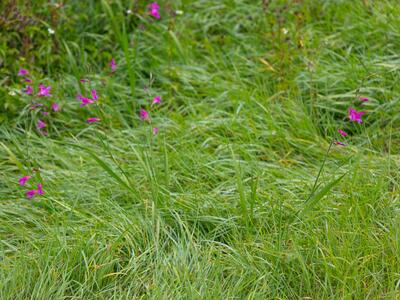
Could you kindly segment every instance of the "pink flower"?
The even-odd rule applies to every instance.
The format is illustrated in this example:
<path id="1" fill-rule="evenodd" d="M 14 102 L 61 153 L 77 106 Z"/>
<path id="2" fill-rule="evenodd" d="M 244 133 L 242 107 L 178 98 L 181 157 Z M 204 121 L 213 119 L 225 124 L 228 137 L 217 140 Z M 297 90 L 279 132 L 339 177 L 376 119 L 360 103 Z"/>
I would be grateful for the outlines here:
<path id="1" fill-rule="evenodd" d="M 44 116 L 48 116 L 49 114 L 49 112 L 44 112 L 46 111 L 42 112 L 43 117 Z"/>
<path id="2" fill-rule="evenodd" d="M 101 121 L 99 120 L 101 119 L 94 117 L 90 118 L 88 118 L 87 121 L 89 124 L 93 123 Z"/>
<path id="3" fill-rule="evenodd" d="M 112 72 L 115 72 L 117 67 L 117 66 L 116 62 L 114 58 L 111 59 L 113 60 L 111 60 L 109 65 L 110 67 Z"/>
<path id="4" fill-rule="evenodd" d="M 359 100 L 363 102 L 368 102 L 369 100 L 369 98 L 365 97 L 360 97 Z"/>
<path id="5" fill-rule="evenodd" d="M 28 78 L 26 78 L 23 80 L 27 83 L 32 83 L 32 80 Z"/>
<path id="6" fill-rule="evenodd" d="M 43 186 L 40 182 L 37 186 L 38 188 L 37 189 L 37 193 L 40 195 L 44 195 Z"/>
<path id="7" fill-rule="evenodd" d="M 26 195 L 28 199 L 33 199 L 31 198 L 35 197 L 33 196 L 39 192 L 36 190 L 28 190 L 26 193 Z"/>
<path id="8" fill-rule="evenodd" d="M 344 137 L 348 136 L 348 134 L 344 131 L 340 129 L 339 128 L 338 133 Z"/>
<path id="9" fill-rule="evenodd" d="M 33 90 L 32 86 L 28 85 L 27 85 L 24 91 L 25 93 L 29 95 L 33 93 Z"/>
<path id="10" fill-rule="evenodd" d="M 148 119 L 149 117 L 149 113 L 145 110 L 141 108 L 140 111 L 140 119 L 143 121 Z"/>
<path id="11" fill-rule="evenodd" d="M 359 123 L 361 123 L 363 122 L 361 118 L 365 113 L 366 112 L 359 112 L 354 109 L 350 107 L 348 110 L 349 116 L 350 121 L 355 121 Z"/>
<path id="12" fill-rule="evenodd" d="M 82 83 L 86 83 L 90 81 L 89 80 L 84 78 L 80 79 L 81 84 Z"/>
<path id="13" fill-rule="evenodd" d="M 51 107 L 54 112 L 60 111 L 59 110 L 59 104 L 57 103 L 52 103 Z"/>
<path id="14" fill-rule="evenodd" d="M 345 144 L 339 141 L 335 141 L 334 143 L 335 145 L 346 146 Z"/>
<path id="15" fill-rule="evenodd" d="M 156 96 L 153 100 L 153 104 L 157 104 L 161 103 L 161 97 L 160 96 Z"/>
<path id="16" fill-rule="evenodd" d="M 25 76 L 29 74 L 28 70 L 21 68 L 20 67 L 18 74 L 18 76 Z"/>
<path id="17" fill-rule="evenodd" d="M 30 107 L 31 110 L 34 110 L 40 107 L 43 107 L 43 104 L 41 103 L 35 103 L 34 105 L 33 103 Z"/>
<path id="18" fill-rule="evenodd" d="M 19 184 L 22 186 L 24 186 L 27 181 L 32 177 L 29 176 L 24 176 L 18 180 Z"/>
<path id="19" fill-rule="evenodd" d="M 37 194 L 42 195 L 44 195 L 43 186 L 41 183 L 39 183 L 36 190 L 28 190 L 26 193 L 27 198 L 31 199 L 32 198 Z"/>
<path id="20" fill-rule="evenodd" d="M 153 17 L 157 19 L 160 19 L 161 15 L 160 17 L 159 11 L 160 7 L 157 2 L 154 2 L 148 5 L 149 14 Z"/>
<path id="21" fill-rule="evenodd" d="M 152 131 L 153 131 L 153 135 L 157 135 L 159 131 L 160 130 L 156 127 L 154 127 Z"/>
<path id="22" fill-rule="evenodd" d="M 38 129 L 42 129 L 46 127 L 46 123 L 42 120 L 38 120 L 38 121 L 37 125 Z"/>
<path id="23" fill-rule="evenodd" d="M 98 98 L 97 91 L 94 89 L 91 91 L 92 99 L 96 101 L 97 99 L 98 101 Z"/>
<path id="24" fill-rule="evenodd" d="M 39 87 L 39 91 L 37 95 L 40 97 L 47 96 L 47 97 L 51 96 L 50 91 L 51 90 L 51 86 L 49 86 L 47 87 L 42 84 L 40 84 Z"/>
<path id="25" fill-rule="evenodd" d="M 95 102 L 92 99 L 81 96 L 83 95 L 79 95 L 78 94 L 77 99 L 81 101 L 81 103 L 80 107 L 83 107 L 89 104 L 91 104 Z"/>

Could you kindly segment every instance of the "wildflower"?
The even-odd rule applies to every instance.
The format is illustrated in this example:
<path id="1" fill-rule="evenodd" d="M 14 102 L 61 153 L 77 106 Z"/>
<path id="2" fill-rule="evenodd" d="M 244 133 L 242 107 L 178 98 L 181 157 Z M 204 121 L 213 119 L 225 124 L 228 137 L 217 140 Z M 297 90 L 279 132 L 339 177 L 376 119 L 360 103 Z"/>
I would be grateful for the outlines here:
<path id="1" fill-rule="evenodd" d="M 28 70 L 21 68 L 20 67 L 18 74 L 18 76 L 25 76 L 29 74 Z"/>
<path id="2" fill-rule="evenodd" d="M 161 97 L 160 96 L 156 96 L 153 100 L 153 104 L 157 104 L 161 103 Z"/>
<path id="3" fill-rule="evenodd" d="M 51 107 L 54 112 L 60 111 L 59 110 L 59 104 L 57 103 L 52 103 Z"/>
<path id="4" fill-rule="evenodd" d="M 153 135 L 157 135 L 159 131 L 160 130 L 156 127 L 154 127 L 152 131 L 153 133 Z"/>
<path id="5" fill-rule="evenodd" d="M 28 190 L 26 193 L 26 195 L 28 199 L 33 199 L 31 198 L 35 197 L 33 196 L 39 192 L 36 190 Z"/>
<path id="6" fill-rule="evenodd" d="M 15 96 L 16 95 L 15 91 L 11 90 L 8 94 L 11 96 Z"/>
<path id="7" fill-rule="evenodd" d="M 94 88 L 91 92 L 92 98 L 94 100 L 98 100 L 98 97 L 97 92 Z"/>
<path id="8" fill-rule="evenodd" d="M 32 199 L 36 194 L 43 195 L 44 195 L 43 186 L 41 183 L 39 183 L 36 190 L 28 190 L 26 193 L 27 198 Z"/>
<path id="9" fill-rule="evenodd" d="M 99 120 L 101 119 L 94 117 L 90 118 L 88 118 L 87 121 L 89 124 L 93 123 L 101 121 Z"/>
<path id="10" fill-rule="evenodd" d="M 45 85 L 41 84 L 39 84 L 39 91 L 37 95 L 40 97 L 47 96 L 47 97 L 51 96 L 50 92 L 51 88 L 51 86 L 46 87 Z"/>
<path id="11" fill-rule="evenodd" d="M 38 121 L 37 125 L 38 129 L 42 129 L 46 127 L 46 123 L 42 120 L 38 120 Z"/>
<path id="12" fill-rule="evenodd" d="M 28 78 L 26 78 L 23 80 L 27 83 L 32 83 L 32 80 Z"/>
<path id="13" fill-rule="evenodd" d="M 339 141 L 335 141 L 334 143 L 335 145 L 346 146 L 345 144 Z"/>
<path id="14" fill-rule="evenodd" d="M 360 97 L 359 100 L 363 102 L 368 102 L 369 100 L 369 98 L 365 97 Z"/>
<path id="15" fill-rule="evenodd" d="M 42 113 L 43 116 L 48 116 L 49 114 L 50 113 L 45 111 L 43 112 Z"/>
<path id="16" fill-rule="evenodd" d="M 129 9 L 125 12 L 129 15 L 133 13 L 132 10 Z"/>
<path id="17" fill-rule="evenodd" d="M 38 188 L 37 189 L 37 193 L 40 195 L 44 195 L 43 186 L 40 182 L 37 186 Z"/>
<path id="18" fill-rule="evenodd" d="M 33 93 L 33 89 L 32 86 L 28 85 L 27 85 L 24 91 L 24 93 L 28 94 L 29 95 Z"/>
<path id="19" fill-rule="evenodd" d="M 344 137 L 348 136 L 348 134 L 344 131 L 340 129 L 339 128 L 338 133 Z"/>
<path id="20" fill-rule="evenodd" d="M 32 177 L 29 176 L 24 176 L 18 180 L 19 184 L 22 186 L 24 186 L 27 181 Z"/>
<path id="21" fill-rule="evenodd" d="M 348 110 L 349 116 L 350 121 L 355 121 L 359 123 L 361 123 L 363 122 L 361 118 L 365 113 L 366 112 L 359 112 L 354 109 L 350 107 Z"/>
<path id="22" fill-rule="evenodd" d="M 140 111 L 140 119 L 143 121 L 148 119 L 149 117 L 149 113 L 145 110 L 141 108 Z"/>
<path id="23" fill-rule="evenodd" d="M 84 78 L 80 79 L 81 84 L 82 83 L 86 83 L 90 81 L 89 80 Z"/>
<path id="24" fill-rule="evenodd" d="M 181 10 L 176 10 L 175 13 L 177 15 L 183 15 L 184 12 Z"/>
<path id="25" fill-rule="evenodd" d="M 81 101 L 81 103 L 80 107 L 83 107 L 89 104 L 91 104 L 95 102 L 92 99 L 81 96 L 83 95 L 79 95 L 78 94 L 77 99 Z"/>
<path id="26" fill-rule="evenodd" d="M 288 33 L 288 29 L 284 28 L 281 29 L 283 30 L 281 30 L 284 35 L 286 35 Z"/>
<path id="27" fill-rule="evenodd" d="M 113 60 L 111 60 L 109 65 L 110 67 L 112 72 L 115 72 L 117 67 L 117 66 L 116 62 L 114 58 L 111 59 Z"/>
<path id="28" fill-rule="evenodd" d="M 152 2 L 154 3 L 149 4 L 148 8 L 149 12 L 149 14 L 153 17 L 157 19 L 160 19 L 161 15 L 160 17 L 159 11 L 160 7 L 157 2 Z"/>
<path id="29" fill-rule="evenodd" d="M 51 28 L 48 28 L 48 32 L 51 36 L 52 35 L 56 32 Z"/>

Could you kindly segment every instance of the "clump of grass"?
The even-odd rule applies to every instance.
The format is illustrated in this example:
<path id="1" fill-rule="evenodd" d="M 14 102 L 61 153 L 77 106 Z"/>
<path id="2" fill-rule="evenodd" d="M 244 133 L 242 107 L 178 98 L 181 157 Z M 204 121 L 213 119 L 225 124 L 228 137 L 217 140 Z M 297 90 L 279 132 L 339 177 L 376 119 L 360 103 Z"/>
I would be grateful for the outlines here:
<path id="1" fill-rule="evenodd" d="M 31 68 L 32 79 L 52 85 L 52 93 L 62 109 L 46 122 L 47 137 L 37 127 L 38 111 L 29 110 L 30 98 L 21 91 L 25 84 L 19 79 L 8 80 L 0 100 L 4 108 L 12 100 L 18 117 L 0 124 L 0 299 L 44 299 L 225 298 L 285 299 L 398 298 L 400 285 L 398 195 L 399 186 L 397 150 L 399 146 L 397 107 L 398 98 L 396 56 L 399 49 L 395 16 L 400 7 L 395 1 L 346 3 L 306 1 L 297 4 L 284 1 L 216 1 L 196 1 L 161 2 L 161 20 L 149 18 L 146 5 L 119 0 L 110 6 L 106 1 L 72 2 L 61 11 L 68 17 L 77 6 L 82 8 L 78 15 L 81 25 L 60 37 L 60 64 Z M 31 184 L 44 183 L 45 193 L 28 201 L 17 179 L 35 169 Z M 99 101 L 81 109 L 75 95 L 90 97 L 93 88 L 99 93 Z M 362 125 L 348 122 L 349 106 L 365 111 Z M 118 65 L 116 72 L 110 72 L 108 64 L 113 57 Z M 85 121 L 94 115 L 102 121 L 89 126 Z M 151 105 L 157 95 L 161 95 L 161 105 Z M 343 129 L 349 136 L 338 136 L 337 129 Z M 361 103 L 358 97 L 368 97 L 369 102 Z M 334 145 L 334 141 L 343 141 L 347 146 Z M 152 131 L 155 126 L 160 129 L 156 136 Z"/>

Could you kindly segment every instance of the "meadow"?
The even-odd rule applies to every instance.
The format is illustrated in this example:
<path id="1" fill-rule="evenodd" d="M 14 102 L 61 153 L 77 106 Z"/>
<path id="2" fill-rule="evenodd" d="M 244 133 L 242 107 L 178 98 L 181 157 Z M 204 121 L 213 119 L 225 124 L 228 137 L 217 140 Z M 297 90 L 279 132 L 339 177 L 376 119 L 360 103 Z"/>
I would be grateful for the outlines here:
<path id="1" fill-rule="evenodd" d="M 160 0 L 156 2 L 142 0 L 32 1 L 0 0 L 0 299 L 400 299 L 400 83 L 400 2 L 395 0 Z"/>

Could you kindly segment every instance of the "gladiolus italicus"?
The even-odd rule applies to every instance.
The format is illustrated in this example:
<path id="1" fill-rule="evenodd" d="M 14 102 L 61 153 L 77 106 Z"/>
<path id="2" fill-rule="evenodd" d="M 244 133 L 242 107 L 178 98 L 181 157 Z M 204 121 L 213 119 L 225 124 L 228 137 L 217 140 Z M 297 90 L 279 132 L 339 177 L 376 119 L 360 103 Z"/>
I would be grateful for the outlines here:
<path id="1" fill-rule="evenodd" d="M 25 76 L 29 74 L 28 70 L 21 68 L 18 73 L 18 76 Z"/>
<path id="2" fill-rule="evenodd" d="M 38 129 L 42 129 L 46 127 L 46 123 L 44 121 L 40 120 L 39 119 L 37 125 Z"/>
<path id="3" fill-rule="evenodd" d="M 361 123 L 363 122 L 361 118 L 365 113 L 366 112 L 359 112 L 354 109 L 350 107 L 348 111 L 349 115 L 350 122 L 351 121 L 355 121 L 359 123 Z"/>
<path id="4" fill-rule="evenodd" d="M 160 96 L 156 96 L 153 100 L 153 104 L 157 104 L 161 103 L 161 97 Z"/>
<path id="5" fill-rule="evenodd" d="M 110 64 L 111 71 L 114 72 L 116 71 L 117 66 L 116 62 L 114 58 L 112 58 L 112 61 L 111 59 L 109 66 Z"/>
<path id="6" fill-rule="evenodd" d="M 33 93 L 33 90 L 32 86 L 28 85 L 27 85 L 24 91 L 25 93 L 29 95 Z"/>
<path id="7" fill-rule="evenodd" d="M 149 117 L 149 113 L 145 110 L 141 108 L 140 111 L 140 119 L 143 121 L 148 119 Z"/>
<path id="8" fill-rule="evenodd" d="M 344 137 L 348 136 L 348 134 L 344 131 L 340 129 L 339 128 L 338 133 Z"/>
<path id="9" fill-rule="evenodd" d="M 154 127 L 152 131 L 153 131 L 153 135 L 157 135 L 159 131 L 160 130 L 156 127 Z"/>
<path id="10" fill-rule="evenodd" d="M 98 98 L 97 91 L 94 89 L 91 91 L 92 99 L 96 101 L 97 99 L 98 101 Z"/>
<path id="11" fill-rule="evenodd" d="M 59 104 L 57 103 L 52 103 L 51 107 L 54 112 L 57 112 L 59 109 Z"/>
<path id="12" fill-rule="evenodd" d="M 92 118 L 88 118 L 87 121 L 89 124 L 97 122 L 101 121 L 100 120 L 99 118 L 94 117 Z"/>
<path id="13" fill-rule="evenodd" d="M 24 176 L 18 180 L 19 184 L 22 186 L 24 186 L 27 181 L 32 177 L 29 176 Z"/>
<path id="14" fill-rule="evenodd" d="M 37 95 L 40 97 L 47 96 L 47 97 L 51 96 L 50 91 L 51 90 L 51 86 L 49 86 L 47 87 L 42 84 L 40 84 L 39 87 L 39 91 Z"/>
<path id="15" fill-rule="evenodd" d="M 154 2 L 148 5 L 149 14 L 153 17 L 157 19 L 160 19 L 161 15 L 160 17 L 159 11 L 160 7 L 157 2 Z"/>

